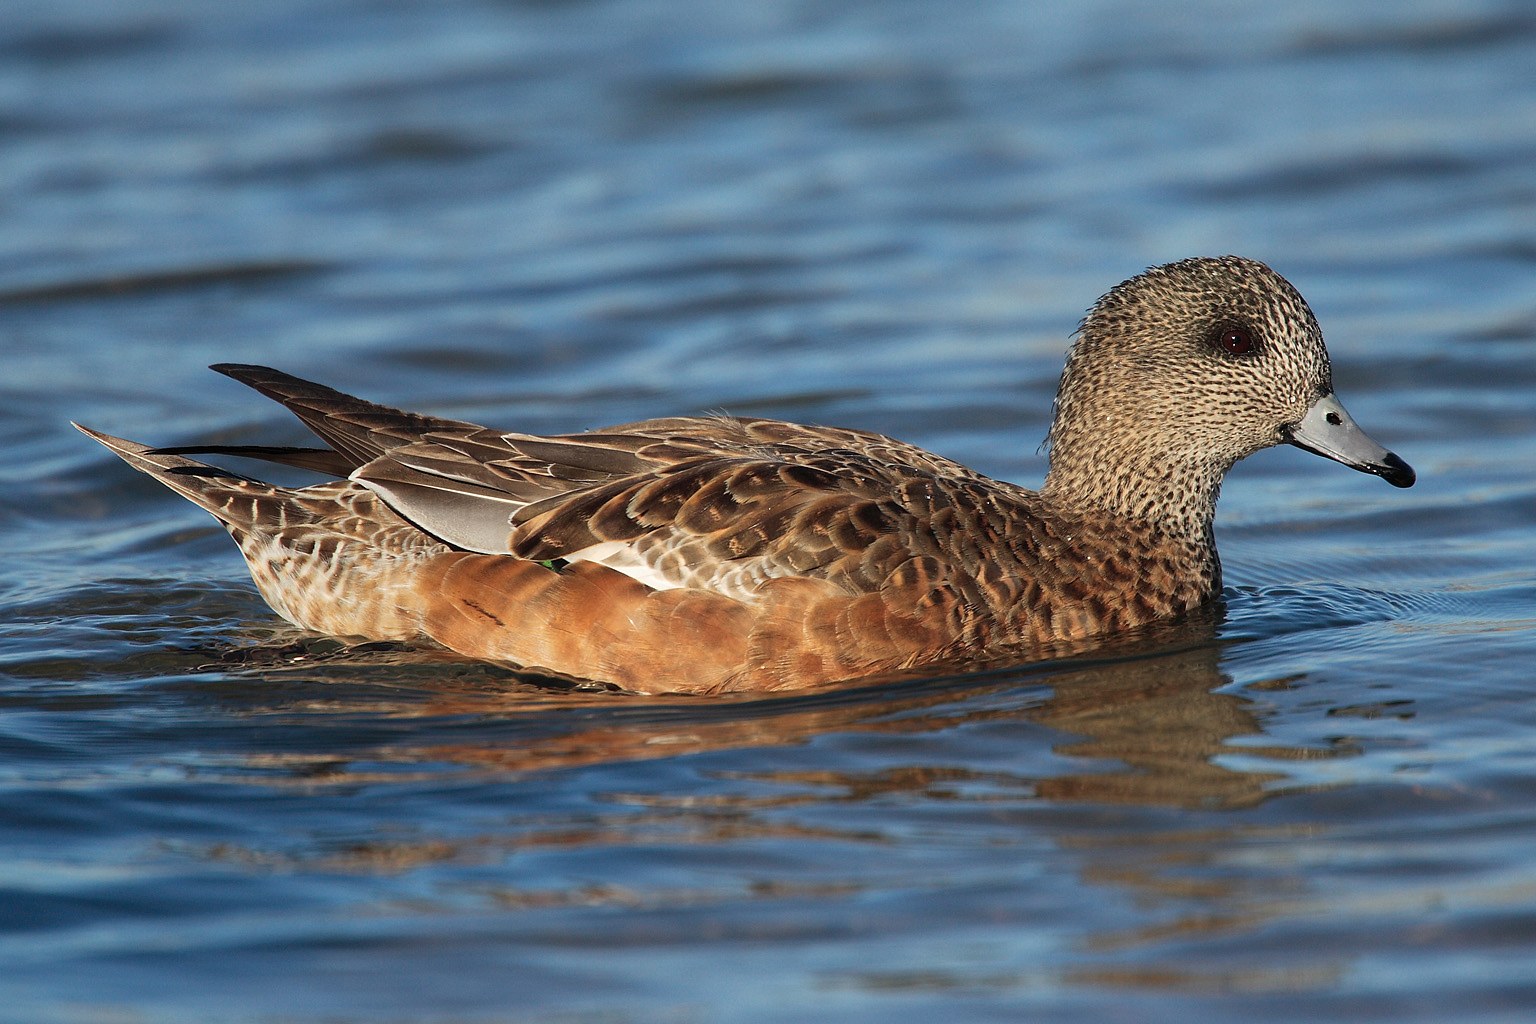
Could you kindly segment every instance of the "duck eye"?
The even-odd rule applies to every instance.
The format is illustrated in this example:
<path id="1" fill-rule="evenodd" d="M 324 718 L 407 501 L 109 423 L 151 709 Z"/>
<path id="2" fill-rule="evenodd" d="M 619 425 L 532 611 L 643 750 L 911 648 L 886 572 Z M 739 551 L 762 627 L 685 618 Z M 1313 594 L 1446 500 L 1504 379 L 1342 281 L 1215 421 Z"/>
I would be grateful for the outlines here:
<path id="1" fill-rule="evenodd" d="M 1250 335 L 1246 330 L 1238 329 L 1229 329 L 1224 331 L 1219 335 L 1218 342 L 1221 348 L 1227 352 L 1236 355 L 1242 355 L 1252 351 L 1253 343 Z"/>

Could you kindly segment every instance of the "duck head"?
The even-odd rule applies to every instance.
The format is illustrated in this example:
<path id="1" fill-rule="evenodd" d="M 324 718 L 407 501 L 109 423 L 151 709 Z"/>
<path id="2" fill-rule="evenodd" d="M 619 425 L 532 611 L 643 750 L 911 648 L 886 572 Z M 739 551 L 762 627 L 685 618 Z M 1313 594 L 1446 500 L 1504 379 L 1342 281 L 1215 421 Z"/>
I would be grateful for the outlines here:
<path id="1" fill-rule="evenodd" d="M 1317 320 L 1301 295 L 1281 276 L 1258 261 L 1231 256 L 1189 259 L 1154 268 L 1115 287 L 1098 301 L 1082 323 L 1061 380 L 1050 434 L 1051 464 L 1043 492 L 1060 500 L 1094 504 L 1114 514 L 1153 518 L 1208 531 L 1222 478 L 1237 461 L 1265 448 L 1287 442 L 1407 488 L 1416 478 L 1408 464 L 1361 431 L 1334 394 L 1329 359 Z"/>

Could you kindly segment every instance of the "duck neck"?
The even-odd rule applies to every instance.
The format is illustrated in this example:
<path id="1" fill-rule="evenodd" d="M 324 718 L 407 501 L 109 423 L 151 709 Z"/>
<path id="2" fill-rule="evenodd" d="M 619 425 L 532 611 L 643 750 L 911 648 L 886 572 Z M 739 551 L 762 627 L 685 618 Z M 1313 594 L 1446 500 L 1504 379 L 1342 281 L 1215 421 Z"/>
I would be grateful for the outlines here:
<path id="1" fill-rule="evenodd" d="M 1170 458 L 1168 450 L 1132 436 L 1130 442 L 1109 440 L 1116 432 L 1106 431 L 1089 437 L 1079 432 L 1064 430 L 1053 433 L 1049 470 L 1040 494 L 1061 507 L 1108 514 L 1148 524 L 1170 537 L 1214 552 L 1214 513 L 1222 480 L 1228 467 L 1207 460 Z"/>

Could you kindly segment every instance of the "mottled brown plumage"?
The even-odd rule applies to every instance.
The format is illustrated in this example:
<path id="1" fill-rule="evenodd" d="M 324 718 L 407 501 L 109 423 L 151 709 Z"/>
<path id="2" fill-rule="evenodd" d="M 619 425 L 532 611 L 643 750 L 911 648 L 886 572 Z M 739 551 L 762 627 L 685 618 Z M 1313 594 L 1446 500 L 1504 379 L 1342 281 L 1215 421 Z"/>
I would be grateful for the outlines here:
<path id="1" fill-rule="evenodd" d="M 929 665 L 1040 655 L 1054 647 L 1188 611 L 1208 600 L 1221 586 L 1212 525 L 1221 478 L 1239 458 L 1286 440 L 1407 486 L 1413 471 L 1360 432 L 1332 396 L 1328 360 L 1316 322 L 1296 290 L 1262 264 L 1227 256 L 1158 267 L 1111 290 L 1090 312 L 1069 357 L 1056 404 L 1050 473 L 1039 492 L 1000 482 L 913 446 L 867 432 L 725 417 L 658 419 L 575 435 L 536 437 L 389 409 L 259 366 L 214 367 L 285 404 L 327 443 L 328 449 L 228 448 L 153 449 L 87 430 L 126 460 L 211 511 L 238 541 L 264 598 L 285 618 L 317 632 L 377 639 L 431 639 L 463 654 L 656 692 L 791 688 Z M 347 478 L 302 489 L 279 488 L 186 459 L 198 452 L 247 455 Z"/>

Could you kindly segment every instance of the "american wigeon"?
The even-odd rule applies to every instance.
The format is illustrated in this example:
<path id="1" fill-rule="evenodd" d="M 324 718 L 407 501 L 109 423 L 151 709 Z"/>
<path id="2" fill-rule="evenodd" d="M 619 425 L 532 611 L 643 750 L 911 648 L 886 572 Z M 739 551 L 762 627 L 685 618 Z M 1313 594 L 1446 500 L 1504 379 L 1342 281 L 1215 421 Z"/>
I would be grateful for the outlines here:
<path id="1" fill-rule="evenodd" d="M 376 639 L 431 640 L 465 655 L 653 692 L 787 689 L 930 665 L 1029 657 L 1051 647 L 1177 615 L 1209 601 L 1221 586 L 1212 523 L 1221 480 L 1238 459 L 1286 441 L 1407 488 L 1413 469 L 1360 431 L 1333 394 L 1328 356 L 1314 315 L 1290 283 L 1258 261 L 1228 257 L 1190 259 L 1154 268 L 1111 289 L 1089 312 L 1070 351 L 1055 403 L 1048 475 L 1037 492 L 992 479 L 914 446 L 869 432 L 727 417 L 657 419 L 572 435 L 539 437 L 385 408 L 258 365 L 212 367 L 283 403 L 328 444 L 326 449 L 231 447 L 156 449 L 82 428 L 130 463 L 211 512 L 237 540 L 264 599 L 290 622 L 320 633 Z M 340 479 L 296 489 L 265 484 L 184 457 L 202 453 L 249 456 L 311 469 Z"/>

